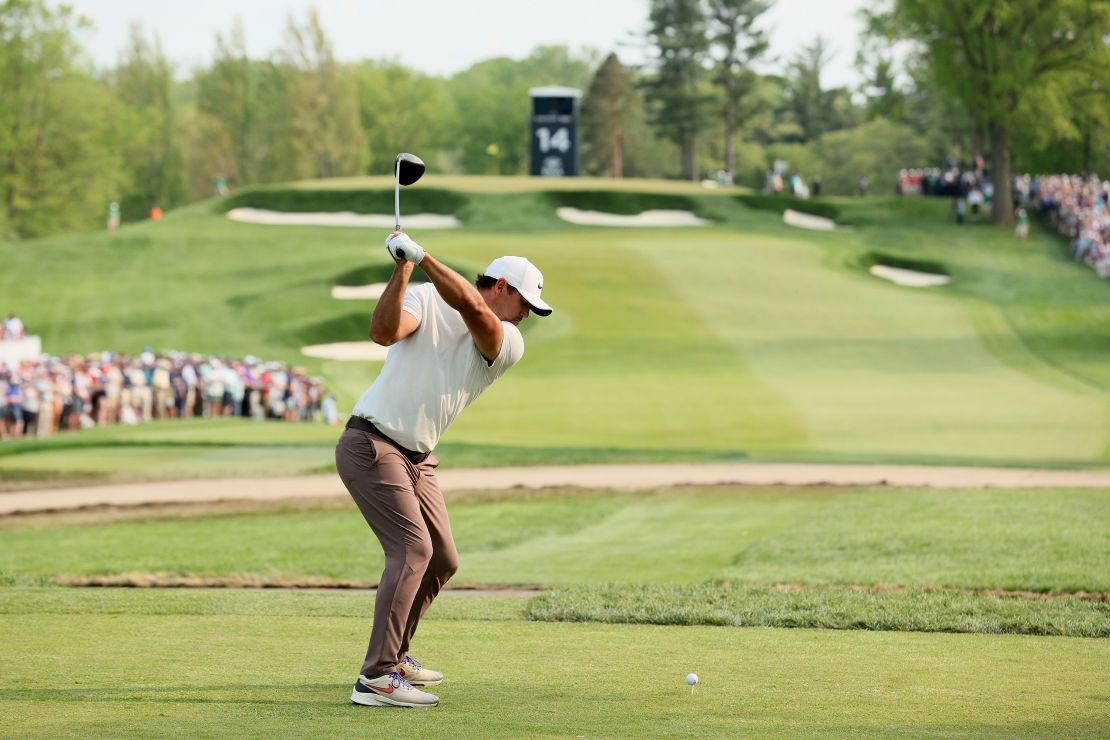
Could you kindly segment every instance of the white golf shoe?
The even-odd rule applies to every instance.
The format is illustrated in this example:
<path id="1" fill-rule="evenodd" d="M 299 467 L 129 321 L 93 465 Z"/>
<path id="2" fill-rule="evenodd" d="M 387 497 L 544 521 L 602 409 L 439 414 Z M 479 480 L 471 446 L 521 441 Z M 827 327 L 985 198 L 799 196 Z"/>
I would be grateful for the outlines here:
<path id="1" fill-rule="evenodd" d="M 440 684 L 444 679 L 444 673 L 431 670 L 422 666 L 422 664 L 410 656 L 406 656 L 402 662 L 397 666 L 397 671 L 406 681 L 415 686 L 432 686 Z"/>
<path id="2" fill-rule="evenodd" d="M 393 672 L 372 679 L 360 676 L 354 687 L 351 697 L 351 702 L 365 706 L 384 706 L 418 708 L 430 708 L 438 705 L 439 699 L 435 695 L 416 689 L 397 672 Z"/>

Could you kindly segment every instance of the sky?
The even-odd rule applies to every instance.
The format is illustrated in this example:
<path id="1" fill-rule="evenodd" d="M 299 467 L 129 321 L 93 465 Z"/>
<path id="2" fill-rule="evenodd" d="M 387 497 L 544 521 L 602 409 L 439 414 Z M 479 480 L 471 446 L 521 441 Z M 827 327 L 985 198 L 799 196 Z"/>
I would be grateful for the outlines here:
<path id="1" fill-rule="evenodd" d="M 236 16 L 243 22 L 249 56 L 266 59 L 279 46 L 290 15 L 303 24 L 309 8 L 315 6 L 338 60 L 390 59 L 433 75 L 450 75 L 491 56 L 524 57 L 539 45 L 565 44 L 574 49 L 592 47 L 606 53 L 615 50 L 626 64 L 642 63 L 645 52 L 637 38 L 647 26 L 648 0 L 374 0 L 86 0 L 64 1 L 95 24 L 93 29 L 79 36 L 96 67 L 113 67 L 128 38 L 131 21 L 140 21 L 147 33 L 156 32 L 167 57 L 175 64 L 179 78 L 188 77 L 192 68 L 209 65 L 214 55 L 216 33 L 228 36 Z M 761 20 L 770 33 L 770 56 L 779 61 L 761 64 L 762 72 L 778 71 L 797 49 L 820 34 L 830 41 L 834 55 L 821 80 L 828 86 L 856 86 L 860 78 L 853 65 L 860 27 L 858 10 L 870 4 L 865 0 L 777 0 Z"/>

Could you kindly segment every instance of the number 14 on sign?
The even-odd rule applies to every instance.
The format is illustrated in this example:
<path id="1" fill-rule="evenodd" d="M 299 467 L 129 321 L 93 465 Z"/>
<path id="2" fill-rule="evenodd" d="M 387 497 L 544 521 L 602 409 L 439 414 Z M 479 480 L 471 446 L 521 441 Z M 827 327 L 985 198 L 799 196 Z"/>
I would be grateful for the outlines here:
<path id="1" fill-rule="evenodd" d="M 571 143 L 567 127 L 560 127 L 553 132 L 548 127 L 541 127 L 536 129 L 535 133 L 539 140 L 540 152 L 546 152 L 555 150 L 566 153 L 571 147 Z"/>

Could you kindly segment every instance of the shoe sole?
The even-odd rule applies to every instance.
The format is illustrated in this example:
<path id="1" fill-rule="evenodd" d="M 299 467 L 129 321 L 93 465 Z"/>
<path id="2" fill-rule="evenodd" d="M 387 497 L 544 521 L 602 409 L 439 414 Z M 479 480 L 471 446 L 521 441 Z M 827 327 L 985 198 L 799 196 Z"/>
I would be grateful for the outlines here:
<path id="1" fill-rule="evenodd" d="M 437 706 L 438 702 L 430 704 L 418 704 L 399 702 L 374 694 L 369 694 L 353 691 L 351 697 L 351 702 L 363 706 L 378 707 L 419 708 L 431 708 Z"/>
<path id="2" fill-rule="evenodd" d="M 444 679 L 438 679 L 440 680 L 426 681 L 416 681 L 408 680 L 409 684 L 413 686 L 436 686 L 441 684 Z"/>

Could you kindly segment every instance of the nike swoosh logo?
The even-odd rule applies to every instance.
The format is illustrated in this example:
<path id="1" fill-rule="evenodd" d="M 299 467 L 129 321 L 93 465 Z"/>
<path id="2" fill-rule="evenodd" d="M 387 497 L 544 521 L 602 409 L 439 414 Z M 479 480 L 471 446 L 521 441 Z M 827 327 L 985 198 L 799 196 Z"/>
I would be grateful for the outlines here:
<path id="1" fill-rule="evenodd" d="M 369 688 L 382 693 L 391 694 L 394 690 L 392 686 L 386 687 L 370 686 L 367 687 Z"/>

